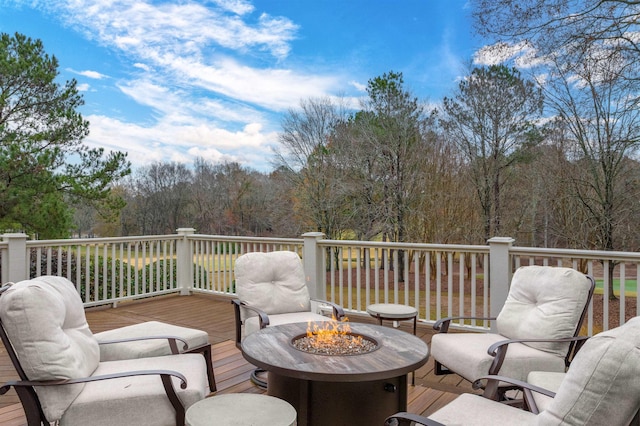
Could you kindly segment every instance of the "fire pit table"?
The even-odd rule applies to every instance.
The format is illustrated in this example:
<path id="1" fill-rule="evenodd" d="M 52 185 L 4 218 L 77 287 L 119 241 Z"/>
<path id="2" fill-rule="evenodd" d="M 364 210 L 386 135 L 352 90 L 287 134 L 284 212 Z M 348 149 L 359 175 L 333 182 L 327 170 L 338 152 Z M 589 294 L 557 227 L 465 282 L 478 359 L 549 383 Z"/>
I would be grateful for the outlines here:
<path id="1" fill-rule="evenodd" d="M 352 335 L 357 335 L 374 342 L 376 347 L 371 352 L 348 355 L 329 355 L 309 353 L 296 348 L 293 342 L 307 334 L 308 323 L 296 323 L 267 327 L 249 335 L 242 342 L 243 357 L 254 365 L 268 371 L 268 395 L 276 396 L 290 403 L 298 412 L 298 425 L 335 425 L 339 424 L 370 425 L 383 424 L 388 415 L 407 410 L 407 374 L 425 364 L 428 358 L 428 347 L 422 340 L 408 333 L 396 329 L 369 324 L 349 323 Z"/>

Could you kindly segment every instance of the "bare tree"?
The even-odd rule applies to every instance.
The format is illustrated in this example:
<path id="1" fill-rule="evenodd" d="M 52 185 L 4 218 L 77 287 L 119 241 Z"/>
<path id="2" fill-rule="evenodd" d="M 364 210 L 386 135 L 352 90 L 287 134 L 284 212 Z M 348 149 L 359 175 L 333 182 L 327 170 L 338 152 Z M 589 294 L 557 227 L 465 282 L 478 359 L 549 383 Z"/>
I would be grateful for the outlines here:
<path id="1" fill-rule="evenodd" d="M 140 232 L 144 234 L 156 234 L 173 233 L 179 227 L 188 226 L 191 219 L 187 216 L 190 199 L 189 191 L 192 177 L 191 171 L 183 164 L 172 162 L 167 163 L 155 163 L 139 169 L 130 183 L 135 201 L 134 206 Z"/>
<path id="2" fill-rule="evenodd" d="M 497 43 L 491 48 L 498 53 L 505 50 L 511 50 L 514 46 L 533 49 L 539 58 L 546 57 L 550 55 L 564 57 L 563 61 L 575 63 L 584 61 L 594 49 L 598 49 L 604 57 L 618 61 L 622 60 L 628 66 L 633 67 L 637 60 L 640 49 L 638 34 L 640 29 L 640 0 L 597 0 L 593 1 L 577 0 L 474 0 L 474 18 L 475 26 L 482 35 L 493 37 Z M 629 74 L 626 77 L 638 78 Z"/>
<path id="3" fill-rule="evenodd" d="M 638 189 L 631 191 L 623 183 L 627 181 L 632 163 L 624 159 L 634 156 L 640 145 L 640 112 L 635 96 L 640 88 L 639 84 L 633 79 L 624 78 L 625 70 L 620 68 L 620 63 L 600 56 L 598 52 L 591 52 L 585 61 L 578 64 L 567 64 L 556 62 L 545 79 L 545 93 L 549 104 L 566 125 L 572 137 L 574 144 L 569 158 L 580 166 L 581 174 L 576 174 L 572 182 L 575 194 L 589 214 L 591 228 L 595 230 L 594 239 L 589 243 L 593 247 L 605 250 L 621 249 L 614 243 L 615 226 L 630 213 L 629 206 L 636 204 L 632 200 L 637 199 Z"/>
<path id="4" fill-rule="evenodd" d="M 593 1 L 555 0 L 548 1 L 536 0 L 476 0 L 475 17 L 477 26 L 482 34 L 494 37 L 496 43 L 487 49 L 492 53 L 504 54 L 503 58 L 524 59 L 538 74 L 541 85 L 545 90 L 547 101 L 569 130 L 573 144 L 567 158 L 576 167 L 570 180 L 577 202 L 577 209 L 582 211 L 589 229 L 580 229 L 588 238 L 581 244 L 606 250 L 619 249 L 621 242 L 633 244 L 634 238 L 627 238 L 623 229 L 628 228 L 629 220 L 638 216 L 635 200 L 638 196 L 636 162 L 632 159 L 638 147 L 638 107 L 640 74 L 638 72 L 640 16 L 640 2 L 631 0 L 605 0 Z M 612 287 L 613 267 L 610 267 L 610 281 Z M 525 58 L 514 51 L 526 52 Z"/>
<path id="5" fill-rule="evenodd" d="M 429 150 L 422 162 L 422 173 L 424 177 L 421 187 L 422 196 L 417 199 L 421 204 L 416 210 L 421 213 L 416 215 L 410 226 L 410 233 L 415 236 L 416 240 L 443 244 L 452 243 L 485 244 L 483 228 L 480 218 L 477 198 L 473 189 L 469 184 L 468 170 L 465 159 L 455 142 L 448 138 L 447 134 L 442 129 L 438 129 L 429 136 Z"/>
<path id="6" fill-rule="evenodd" d="M 291 109 L 282 121 L 282 131 L 279 137 L 281 148 L 276 154 L 274 165 L 280 170 L 280 178 L 288 179 L 294 189 L 294 210 L 303 225 L 303 231 L 319 231 L 324 233 L 330 238 L 339 238 L 344 228 L 341 218 L 343 197 L 337 189 L 341 179 L 336 175 L 337 171 L 333 164 L 332 139 L 336 126 L 344 119 L 343 108 L 327 98 L 302 100 L 298 109 Z"/>
<path id="7" fill-rule="evenodd" d="M 263 214 L 267 215 L 267 220 L 269 225 L 267 231 L 271 234 L 284 237 L 300 237 L 303 227 L 294 213 L 294 189 L 292 180 L 287 177 L 288 172 L 285 170 L 277 169 L 269 174 L 267 183 L 264 188 L 268 201 L 264 209 Z"/>
<path id="8" fill-rule="evenodd" d="M 502 215 L 503 189 L 512 175 L 512 167 L 524 159 L 528 147 L 537 142 L 537 131 L 534 122 L 541 116 L 543 99 L 540 90 L 535 87 L 534 83 L 521 78 L 518 70 L 502 66 L 491 66 L 487 68 L 475 68 L 467 78 L 460 82 L 457 92 L 453 98 L 445 98 L 443 104 L 442 126 L 452 140 L 456 141 L 465 158 L 482 211 L 485 240 L 502 232 Z"/>
<path id="9" fill-rule="evenodd" d="M 222 200 L 224 199 L 223 191 L 217 180 L 218 171 L 215 164 L 207 161 L 199 157 L 194 163 L 193 169 L 192 204 L 194 222 L 193 226 L 197 229 L 199 233 L 208 234 L 220 234 L 224 233 L 223 226 L 224 209 Z"/>
<path id="10" fill-rule="evenodd" d="M 423 194 L 423 180 L 425 176 L 422 169 L 427 153 L 427 142 L 426 138 L 427 118 L 423 107 L 412 93 L 405 88 L 402 73 L 390 72 L 369 80 L 367 88 L 368 97 L 363 103 L 363 112 L 356 118 L 363 145 L 359 152 L 368 152 L 373 174 L 369 177 L 378 183 L 381 191 L 379 195 L 382 208 L 380 220 L 383 234 L 391 240 L 401 242 L 408 241 L 411 237 L 408 231 L 409 218 L 416 214 L 415 207 L 420 204 L 417 199 Z"/>

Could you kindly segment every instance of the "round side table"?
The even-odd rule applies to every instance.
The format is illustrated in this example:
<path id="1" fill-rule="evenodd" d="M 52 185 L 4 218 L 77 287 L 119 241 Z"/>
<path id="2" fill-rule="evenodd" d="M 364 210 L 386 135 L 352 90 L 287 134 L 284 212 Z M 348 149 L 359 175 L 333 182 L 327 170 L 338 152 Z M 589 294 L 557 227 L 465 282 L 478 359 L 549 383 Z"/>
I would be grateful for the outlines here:
<path id="1" fill-rule="evenodd" d="M 221 426 L 246 425 L 295 426 L 297 422 L 297 414 L 292 405 L 281 399 L 271 396 L 260 394 L 233 393 L 235 394 L 218 395 L 206 398 L 194 404 L 187 409 L 185 417 L 186 425 L 191 426 L 208 426 L 212 425 Z"/>
<path id="2" fill-rule="evenodd" d="M 413 334 L 416 335 L 416 329 L 418 310 L 413 307 L 405 305 L 388 303 L 381 303 L 379 304 L 374 304 L 367 306 L 367 313 L 373 317 L 377 318 L 380 325 L 382 325 L 382 321 L 385 320 L 394 321 L 394 326 L 398 321 L 413 320 Z"/>
<path id="3" fill-rule="evenodd" d="M 417 318 L 418 312 L 416 308 L 406 305 L 390 303 L 380 303 L 378 304 L 374 304 L 367 306 L 367 313 L 378 320 L 379 325 L 382 325 L 383 320 L 394 321 L 394 328 L 397 327 L 398 321 L 413 320 L 413 335 L 416 336 Z M 415 371 L 412 374 L 412 385 L 415 385 Z"/>

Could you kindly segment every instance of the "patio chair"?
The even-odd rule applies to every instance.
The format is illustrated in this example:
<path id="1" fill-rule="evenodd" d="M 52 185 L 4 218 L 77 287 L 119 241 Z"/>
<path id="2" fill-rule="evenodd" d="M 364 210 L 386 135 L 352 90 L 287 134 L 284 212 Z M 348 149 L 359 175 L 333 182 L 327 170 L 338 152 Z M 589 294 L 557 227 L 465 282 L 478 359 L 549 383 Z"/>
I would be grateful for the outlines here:
<path id="1" fill-rule="evenodd" d="M 5 383 L 0 389 L 0 394 L 5 394 L 12 386 L 16 390 L 24 409 L 29 426 L 54 423 L 62 425 L 112 425 L 116 424 L 145 425 L 184 425 L 186 408 L 207 396 L 206 363 L 200 354 L 184 354 L 115 361 L 101 361 L 99 345 L 87 323 L 83 306 L 75 287 L 67 280 L 60 277 L 45 276 L 3 286 L 0 293 L 0 336 L 20 379 Z"/>
<path id="2" fill-rule="evenodd" d="M 297 253 L 290 251 L 275 251 L 271 252 L 253 252 L 240 255 L 235 262 L 235 278 L 237 298 L 233 300 L 236 326 L 236 346 L 241 349 L 242 337 L 265 327 L 289 323 L 339 320 L 344 319 L 344 312 L 341 307 L 328 301 L 311 299 L 306 284 L 302 262 Z M 257 368 L 251 375 L 251 380 L 260 387 L 266 387 L 266 382 L 257 375 L 263 371 Z M 331 317 L 327 316 L 323 309 L 332 313 Z"/>
<path id="3" fill-rule="evenodd" d="M 584 342 L 585 337 L 578 336 L 596 284 L 591 277 L 569 268 L 531 265 L 518 268 L 514 273 L 507 299 L 497 318 L 473 318 L 477 320 L 496 320 L 497 333 L 468 333 L 448 332 L 450 324 L 461 318 L 446 318 L 436 321 L 433 328 L 440 331 L 431 339 L 430 352 L 435 361 L 435 375 L 456 373 L 471 382 L 485 375 L 501 375 L 525 382 L 530 371 L 542 371 L 565 372 L 576 352 Z M 498 390 L 495 398 L 504 398 L 505 392 L 512 387 L 505 383 Z M 475 382 L 475 388 L 483 387 L 483 382 Z"/>
<path id="4" fill-rule="evenodd" d="M 640 404 L 640 323 L 640 317 L 635 317 L 622 326 L 599 334 L 589 339 L 576 356 L 555 393 L 527 383 L 513 380 L 523 391 L 528 410 L 521 409 L 474 394 L 463 394 L 428 417 L 404 413 L 397 413 L 387 419 L 385 425 L 408 425 L 412 421 L 425 425 L 545 425 L 638 425 Z M 535 392 L 551 397 L 548 405 L 543 411 L 536 407 L 532 397 Z M 498 382 L 511 379 L 500 376 L 487 376 L 487 387 L 496 386 Z"/>

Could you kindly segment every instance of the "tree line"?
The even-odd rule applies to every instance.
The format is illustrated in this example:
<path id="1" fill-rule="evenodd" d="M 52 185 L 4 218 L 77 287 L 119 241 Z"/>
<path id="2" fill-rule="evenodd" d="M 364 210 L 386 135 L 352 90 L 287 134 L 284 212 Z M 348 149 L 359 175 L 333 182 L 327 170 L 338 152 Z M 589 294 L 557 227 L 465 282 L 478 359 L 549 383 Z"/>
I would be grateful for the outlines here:
<path id="1" fill-rule="evenodd" d="M 404 87 L 402 73 L 390 72 L 368 81 L 367 96 L 356 113 L 339 101 L 327 98 L 305 99 L 283 117 L 279 151 L 275 153 L 272 173 L 261 173 L 236 163 L 211 164 L 199 158 L 192 169 L 179 163 L 158 163 L 139 169 L 116 188 L 127 202 L 116 227 L 107 233 L 140 234 L 172 233 L 181 226 L 192 226 L 202 233 L 294 237 L 308 231 L 323 231 L 328 238 L 417 242 L 482 244 L 492 236 L 513 236 L 519 245 L 636 251 L 640 242 L 640 235 L 635 226 L 640 218 L 640 169 L 635 157 L 639 132 L 636 111 L 616 111 L 603 118 L 598 110 L 581 109 L 579 118 L 560 113 L 545 121 L 543 110 L 550 105 L 543 90 L 534 82 L 523 77 L 517 69 L 500 65 L 474 68 L 453 95 L 444 99 L 439 108 L 430 110 Z M 572 89 L 572 98 L 591 95 L 591 105 L 614 100 L 610 89 L 601 93 L 585 86 L 583 95 Z M 624 123 L 633 127 L 614 129 Z M 579 124 L 582 134 L 571 128 Z"/>

